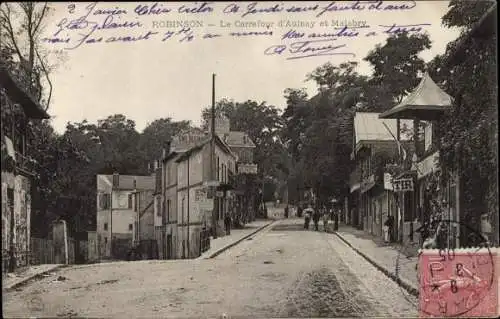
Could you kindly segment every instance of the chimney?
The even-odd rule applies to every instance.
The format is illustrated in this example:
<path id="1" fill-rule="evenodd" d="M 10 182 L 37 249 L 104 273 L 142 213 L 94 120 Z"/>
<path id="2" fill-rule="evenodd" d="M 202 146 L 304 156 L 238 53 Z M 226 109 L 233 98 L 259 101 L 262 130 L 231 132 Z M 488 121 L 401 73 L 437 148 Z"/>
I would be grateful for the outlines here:
<path id="1" fill-rule="evenodd" d="M 171 146 L 172 142 L 173 141 L 169 140 L 165 143 L 165 147 L 163 149 L 163 154 L 162 159 L 163 159 L 170 154 L 171 150 Z"/>

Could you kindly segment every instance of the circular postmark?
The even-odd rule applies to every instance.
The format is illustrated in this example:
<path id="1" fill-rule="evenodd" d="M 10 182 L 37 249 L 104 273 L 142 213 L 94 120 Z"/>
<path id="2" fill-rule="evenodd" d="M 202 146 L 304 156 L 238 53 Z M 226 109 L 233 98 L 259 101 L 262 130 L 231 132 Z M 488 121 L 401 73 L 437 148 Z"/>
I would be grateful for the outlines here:
<path id="1" fill-rule="evenodd" d="M 496 290 L 491 288 L 495 286 L 495 269 L 494 256 L 489 247 L 488 242 L 482 235 L 467 224 L 449 220 L 435 220 L 431 222 L 425 223 L 406 236 L 404 243 L 400 248 L 396 260 L 396 275 L 399 282 L 412 281 L 411 276 L 416 276 L 416 280 L 412 280 L 418 283 L 418 292 L 401 288 L 402 292 L 406 299 L 417 307 L 421 316 L 428 317 L 455 317 L 465 315 L 484 315 L 490 312 L 498 302 Z M 455 248 L 459 245 L 472 248 Z"/>

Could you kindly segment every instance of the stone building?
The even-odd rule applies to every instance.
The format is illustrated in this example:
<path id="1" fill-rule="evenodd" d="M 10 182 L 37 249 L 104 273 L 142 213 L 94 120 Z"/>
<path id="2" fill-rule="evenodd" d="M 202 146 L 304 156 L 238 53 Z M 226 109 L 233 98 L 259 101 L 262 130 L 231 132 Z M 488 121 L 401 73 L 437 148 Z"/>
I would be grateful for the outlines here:
<path id="1" fill-rule="evenodd" d="M 30 152 L 27 142 L 27 129 L 30 119 L 48 119 L 49 116 L 32 96 L 26 91 L 9 71 L 0 66 L 0 100 L 2 116 L 1 142 L 2 154 L 1 184 L 2 200 L 2 258 L 3 270 L 13 270 L 17 267 L 29 264 L 30 248 L 30 237 L 31 197 L 36 174 L 36 162 L 29 157 Z"/>

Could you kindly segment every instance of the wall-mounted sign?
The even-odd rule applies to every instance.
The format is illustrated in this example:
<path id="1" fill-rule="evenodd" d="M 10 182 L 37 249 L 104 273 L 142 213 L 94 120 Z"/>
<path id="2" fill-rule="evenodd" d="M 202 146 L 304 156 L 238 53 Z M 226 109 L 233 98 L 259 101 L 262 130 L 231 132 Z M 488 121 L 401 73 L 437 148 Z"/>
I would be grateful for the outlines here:
<path id="1" fill-rule="evenodd" d="M 413 183 L 413 179 L 409 178 L 407 178 L 403 179 L 393 180 L 393 188 L 395 192 L 404 192 L 413 191 L 414 189 Z"/>
<path id="2" fill-rule="evenodd" d="M 361 184 L 360 188 L 362 193 L 363 193 L 371 189 L 376 184 L 375 181 L 375 176 L 372 174 L 367 178 L 362 181 Z"/>
<path id="3" fill-rule="evenodd" d="M 197 203 L 200 210 L 212 210 L 213 208 L 213 199 L 209 198 L 208 193 L 208 188 L 199 188 L 195 190 L 195 202 Z"/>
<path id="4" fill-rule="evenodd" d="M 392 175 L 388 173 L 384 173 L 384 189 L 387 190 L 393 190 L 392 177 Z"/>
<path id="5" fill-rule="evenodd" d="M 258 169 L 257 164 L 238 164 L 238 174 L 257 174 Z"/>
<path id="6" fill-rule="evenodd" d="M 216 191 L 216 197 L 223 197 L 224 196 L 224 192 L 222 191 Z"/>

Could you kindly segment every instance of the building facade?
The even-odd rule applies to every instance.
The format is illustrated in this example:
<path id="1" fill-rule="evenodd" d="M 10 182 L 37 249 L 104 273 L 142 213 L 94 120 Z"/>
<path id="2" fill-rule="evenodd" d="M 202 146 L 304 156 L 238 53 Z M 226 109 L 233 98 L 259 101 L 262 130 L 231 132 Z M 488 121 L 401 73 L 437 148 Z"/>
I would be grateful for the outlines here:
<path id="1" fill-rule="evenodd" d="M 401 212 L 400 205 L 400 198 L 394 193 L 391 181 L 392 177 L 384 171 L 386 165 L 396 163 L 399 159 L 409 148 L 408 135 L 404 135 L 401 140 L 401 149 L 396 141 L 397 122 L 393 120 L 387 120 L 383 121 L 378 118 L 379 113 L 363 112 L 356 112 L 354 119 L 354 144 L 351 159 L 355 161 L 355 167 L 350 176 L 350 196 L 347 209 L 349 213 L 349 219 L 354 226 L 376 236 L 383 236 L 383 225 L 389 216 L 394 216 L 396 222 L 404 223 L 405 219 Z M 400 227 L 398 223 L 394 229 L 396 235 Z M 406 122 L 402 124 L 411 128 L 411 122 Z"/>
<path id="2" fill-rule="evenodd" d="M 215 154 L 214 158 L 216 170 L 215 179 L 218 183 L 211 195 L 208 186 L 209 182 L 212 181 L 211 172 L 211 144 L 209 139 L 192 148 L 177 158 L 177 202 L 178 254 L 179 258 L 193 258 L 201 255 L 200 236 L 202 230 L 211 229 L 219 236 L 225 235 L 224 224 L 224 218 L 233 211 L 233 199 L 227 192 L 234 187 L 234 175 L 237 157 L 217 135 L 215 141 Z M 207 201 L 213 205 L 206 205 Z"/>
<path id="3" fill-rule="evenodd" d="M 115 175 L 97 175 L 97 218 L 96 229 L 98 240 L 99 251 L 102 258 L 112 258 L 125 259 L 129 251 L 142 236 L 149 238 L 154 229 L 152 218 L 153 204 L 153 194 L 155 187 L 155 176 L 137 176 L 113 174 Z M 142 229 L 140 226 L 141 222 L 143 225 Z"/>
<path id="4" fill-rule="evenodd" d="M 2 155 L 1 186 L 2 204 L 2 261 L 3 269 L 12 271 L 19 266 L 29 265 L 30 260 L 31 196 L 36 174 L 36 164 L 29 156 L 29 150 L 27 144 L 27 127 L 30 119 L 48 119 L 49 116 L 29 93 L 22 88 L 17 79 L 4 68 L 0 66 L 0 102 L 2 110 L 2 127 L 1 131 Z"/>

